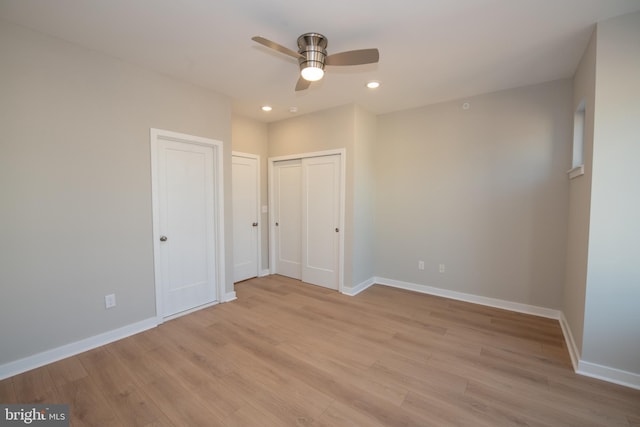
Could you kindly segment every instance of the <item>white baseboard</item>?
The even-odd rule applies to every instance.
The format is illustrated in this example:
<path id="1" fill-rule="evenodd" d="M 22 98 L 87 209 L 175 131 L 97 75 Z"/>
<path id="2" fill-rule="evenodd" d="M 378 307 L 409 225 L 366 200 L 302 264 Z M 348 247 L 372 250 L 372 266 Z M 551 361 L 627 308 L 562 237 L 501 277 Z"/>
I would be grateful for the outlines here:
<path id="1" fill-rule="evenodd" d="M 560 325 L 567 345 L 574 371 L 578 374 L 602 380 L 635 389 L 640 389 L 640 374 L 626 371 L 585 361 L 580 359 L 581 355 L 573 337 L 569 324 L 563 312 L 558 310 L 497 299 L 470 294 L 390 279 L 378 277 L 374 277 L 352 288 L 346 289 L 343 293 L 347 295 L 355 295 L 374 284 L 378 284 L 433 295 L 499 308 L 517 312 L 559 320 Z"/>
<path id="2" fill-rule="evenodd" d="M 561 313 L 560 324 L 566 341 L 574 371 L 578 374 L 598 379 L 620 385 L 640 390 L 640 374 L 626 371 L 586 361 L 581 359 L 581 355 L 572 334 L 571 329 L 564 313 Z"/>
<path id="3" fill-rule="evenodd" d="M 563 312 L 561 312 L 560 320 L 560 324 L 568 349 L 573 368 L 577 373 L 580 360 L 580 352 L 573 337 L 569 324 Z"/>
<path id="4" fill-rule="evenodd" d="M 222 302 L 224 303 L 232 301 L 237 299 L 237 297 L 235 291 L 230 291 L 232 292 L 227 292 L 223 297 Z"/>
<path id="5" fill-rule="evenodd" d="M 457 300 L 464 301 L 497 308 L 554 319 L 560 319 L 560 311 L 558 310 L 525 304 L 470 294 L 417 284 L 379 277 L 375 277 L 375 283 L 398 288 Z"/>
<path id="6" fill-rule="evenodd" d="M 270 269 L 265 269 L 260 272 L 259 277 L 263 277 L 267 276 L 271 274 L 270 271 Z"/>
<path id="7" fill-rule="evenodd" d="M 11 362 L 5 364 L 0 366 L 0 380 L 58 361 L 101 346 L 130 336 L 139 333 L 157 326 L 157 319 L 154 317 L 116 329 L 68 344 Z"/>
<path id="8" fill-rule="evenodd" d="M 343 288 L 343 294 L 351 296 L 354 296 L 365 290 L 376 283 L 375 279 L 377 278 L 373 277 L 372 277 L 353 287 L 349 288 Z"/>
<path id="9" fill-rule="evenodd" d="M 613 383 L 635 389 L 640 390 L 640 375 L 635 373 L 630 372 L 581 360 L 578 361 L 578 368 L 575 373 Z"/>
<path id="10" fill-rule="evenodd" d="M 0 380 L 70 357 L 136 334 L 157 326 L 165 321 L 217 304 L 217 301 L 179 314 L 168 318 L 160 318 L 154 317 L 84 339 L 17 360 L 0 365 Z M 237 299 L 235 291 L 233 291 L 225 294 L 222 302 L 229 302 Z"/>

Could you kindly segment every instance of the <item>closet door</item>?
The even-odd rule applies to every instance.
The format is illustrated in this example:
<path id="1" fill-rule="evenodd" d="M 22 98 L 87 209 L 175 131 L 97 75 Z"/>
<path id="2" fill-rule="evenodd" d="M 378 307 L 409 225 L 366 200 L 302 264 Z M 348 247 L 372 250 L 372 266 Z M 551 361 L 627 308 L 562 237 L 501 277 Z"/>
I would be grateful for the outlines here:
<path id="1" fill-rule="evenodd" d="M 339 260 L 339 238 L 340 168 L 340 155 L 335 155 L 327 156 L 306 158 L 302 159 L 302 281 L 313 284 L 337 290 L 339 286 L 338 274 Z"/>
<path id="2" fill-rule="evenodd" d="M 276 273 L 297 279 L 302 279 L 301 270 L 302 220 L 302 164 L 301 159 L 284 161 L 274 163 L 274 209 L 275 226 L 274 228 Z"/>

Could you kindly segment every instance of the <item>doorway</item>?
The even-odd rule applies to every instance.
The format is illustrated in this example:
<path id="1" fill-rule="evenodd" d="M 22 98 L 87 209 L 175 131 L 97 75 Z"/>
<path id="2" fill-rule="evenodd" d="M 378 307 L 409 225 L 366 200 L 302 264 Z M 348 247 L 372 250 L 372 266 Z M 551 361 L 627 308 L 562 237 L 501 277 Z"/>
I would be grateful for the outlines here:
<path id="1" fill-rule="evenodd" d="M 156 288 L 156 306 L 158 322 L 208 306 L 220 301 L 224 284 L 223 248 L 222 171 L 222 142 L 204 138 L 151 128 L 151 153 L 154 263 Z"/>
<path id="2" fill-rule="evenodd" d="M 233 152 L 232 161 L 233 242 L 234 254 L 234 283 L 259 276 L 260 256 L 260 243 L 261 225 L 259 221 L 260 216 L 259 212 L 260 188 L 259 156 L 237 152 Z"/>

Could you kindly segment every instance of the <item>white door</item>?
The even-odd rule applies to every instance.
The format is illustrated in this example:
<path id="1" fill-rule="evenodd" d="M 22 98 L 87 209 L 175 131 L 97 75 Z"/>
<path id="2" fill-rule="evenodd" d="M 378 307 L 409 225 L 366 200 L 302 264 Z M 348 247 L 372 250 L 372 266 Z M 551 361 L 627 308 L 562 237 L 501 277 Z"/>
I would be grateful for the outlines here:
<path id="1" fill-rule="evenodd" d="M 302 159 L 302 193 L 303 197 L 302 210 L 302 281 L 333 289 L 338 289 L 339 234 L 340 172 L 340 155 L 316 157 Z"/>
<path id="2" fill-rule="evenodd" d="M 301 220 L 302 192 L 302 178 L 301 159 L 276 162 L 273 169 L 274 212 L 273 216 L 275 220 L 274 229 L 276 270 L 279 274 L 301 280 L 301 242 L 302 224 Z"/>
<path id="3" fill-rule="evenodd" d="M 214 147 L 158 138 L 157 143 L 154 195 L 157 195 L 157 222 L 156 237 L 159 242 L 155 247 L 157 260 L 156 265 L 158 288 L 160 295 L 158 302 L 160 314 L 164 318 L 213 302 L 217 299 L 216 276 L 215 232 Z"/>
<path id="4" fill-rule="evenodd" d="M 234 277 L 234 283 L 258 276 L 258 260 L 259 206 L 258 159 L 234 155 L 232 162 L 232 185 L 233 219 Z"/>

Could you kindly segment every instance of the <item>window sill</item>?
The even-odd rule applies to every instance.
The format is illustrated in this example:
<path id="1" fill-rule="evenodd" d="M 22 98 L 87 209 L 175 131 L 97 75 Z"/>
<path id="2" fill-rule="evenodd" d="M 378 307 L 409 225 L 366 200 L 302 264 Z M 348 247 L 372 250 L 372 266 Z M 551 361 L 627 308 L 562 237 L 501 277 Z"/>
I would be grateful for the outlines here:
<path id="1" fill-rule="evenodd" d="M 584 165 L 580 165 L 573 168 L 568 171 L 567 172 L 569 176 L 569 179 L 573 179 L 578 177 L 584 175 Z"/>

